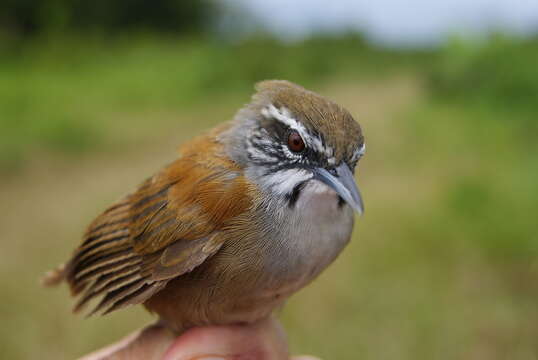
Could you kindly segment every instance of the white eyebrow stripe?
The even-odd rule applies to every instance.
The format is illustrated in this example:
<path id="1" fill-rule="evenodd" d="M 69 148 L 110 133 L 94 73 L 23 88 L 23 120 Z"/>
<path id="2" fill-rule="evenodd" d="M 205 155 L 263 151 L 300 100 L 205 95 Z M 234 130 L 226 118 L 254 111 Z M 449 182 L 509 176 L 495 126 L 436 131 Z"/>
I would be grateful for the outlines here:
<path id="1" fill-rule="evenodd" d="M 273 118 L 279 121 L 293 129 L 297 131 L 301 136 L 307 145 L 312 148 L 316 150 L 317 152 L 326 154 L 327 157 L 332 157 L 335 151 L 329 146 L 324 146 L 322 141 L 318 138 L 309 134 L 307 129 L 299 122 L 294 118 L 289 110 L 285 106 L 279 109 L 270 103 L 268 107 L 262 108 L 261 113 L 265 118 Z"/>
<path id="2" fill-rule="evenodd" d="M 284 107 L 280 109 L 276 108 L 272 103 L 269 106 L 261 110 L 262 115 L 267 118 L 273 118 L 279 121 L 293 129 L 297 131 L 304 137 L 307 133 L 306 128 L 295 119 L 291 115 L 290 111 Z"/>
<path id="3" fill-rule="evenodd" d="M 352 161 L 355 161 L 359 159 L 365 154 L 366 149 L 366 145 L 367 144 L 363 143 L 360 148 L 355 151 L 352 158 Z"/>

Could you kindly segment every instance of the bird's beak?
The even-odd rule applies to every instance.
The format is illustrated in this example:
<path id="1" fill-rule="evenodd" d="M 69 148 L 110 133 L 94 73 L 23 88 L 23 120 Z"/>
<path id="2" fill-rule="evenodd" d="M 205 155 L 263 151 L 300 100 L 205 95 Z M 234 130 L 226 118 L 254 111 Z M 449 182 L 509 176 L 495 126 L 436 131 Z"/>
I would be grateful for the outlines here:
<path id="1" fill-rule="evenodd" d="M 353 173 L 345 162 L 342 163 L 331 172 L 323 168 L 316 168 L 313 170 L 314 174 L 314 178 L 324 183 L 330 187 L 348 204 L 361 215 L 365 211 L 360 193 L 355 181 Z"/>

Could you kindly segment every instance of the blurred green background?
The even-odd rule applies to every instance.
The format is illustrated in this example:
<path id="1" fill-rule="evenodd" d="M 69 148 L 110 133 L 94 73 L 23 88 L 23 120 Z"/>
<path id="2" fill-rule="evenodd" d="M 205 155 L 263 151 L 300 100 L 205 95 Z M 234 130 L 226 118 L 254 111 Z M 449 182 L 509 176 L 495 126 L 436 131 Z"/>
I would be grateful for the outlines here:
<path id="1" fill-rule="evenodd" d="M 256 81 L 273 78 L 292 80 L 325 95 L 348 108 L 364 128 L 369 151 L 359 166 L 358 177 L 367 207 L 366 215 L 358 220 L 352 242 L 338 260 L 319 279 L 291 299 L 281 314 L 294 353 L 310 353 L 326 359 L 538 359 L 538 36 L 512 36 L 499 31 L 482 37 L 452 36 L 432 46 L 388 48 L 371 41 L 358 32 L 318 33 L 291 41 L 260 31 L 241 32 L 239 26 L 222 29 L 222 8 L 209 1 L 14 1 L 0 3 L 0 305 L 0 352 L 2 359 L 70 359 L 107 344 L 152 320 L 140 307 L 86 320 L 69 312 L 73 303 L 66 289 L 42 289 L 37 282 L 42 273 L 65 260 L 80 240 L 82 232 L 93 217 L 175 156 L 176 145 L 229 118 L 249 99 Z"/>

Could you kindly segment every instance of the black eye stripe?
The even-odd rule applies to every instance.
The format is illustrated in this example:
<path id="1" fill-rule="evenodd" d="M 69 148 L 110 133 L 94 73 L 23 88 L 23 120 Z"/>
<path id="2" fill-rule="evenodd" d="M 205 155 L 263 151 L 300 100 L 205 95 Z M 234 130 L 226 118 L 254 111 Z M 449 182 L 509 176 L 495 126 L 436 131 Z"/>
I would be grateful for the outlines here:
<path id="1" fill-rule="evenodd" d="M 318 166 L 325 167 L 333 165 L 336 161 L 340 162 L 345 161 L 352 165 L 352 154 L 339 156 L 335 154 L 334 147 L 327 143 L 325 137 L 314 129 L 307 128 L 297 129 L 272 118 L 266 118 L 255 131 L 250 140 L 250 146 L 260 152 L 264 152 L 265 156 L 254 156 L 257 164 L 270 164 L 272 168 L 277 164 L 284 164 L 288 167 L 309 166 Z M 293 151 L 290 147 L 288 141 L 289 134 L 293 132 L 298 133 L 304 144 L 304 148 L 300 151 Z"/>
<path id="2" fill-rule="evenodd" d="M 287 194 L 286 193 L 286 198 L 288 201 L 288 207 L 293 208 L 298 200 L 300 196 L 301 192 L 306 184 L 309 180 L 307 180 L 299 183 L 295 186 L 291 193 Z"/>
<path id="3" fill-rule="evenodd" d="M 266 130 L 269 135 L 278 140 L 283 139 L 289 131 L 289 127 L 275 119 L 269 119 L 271 120 L 266 120 L 261 124 L 262 128 Z"/>

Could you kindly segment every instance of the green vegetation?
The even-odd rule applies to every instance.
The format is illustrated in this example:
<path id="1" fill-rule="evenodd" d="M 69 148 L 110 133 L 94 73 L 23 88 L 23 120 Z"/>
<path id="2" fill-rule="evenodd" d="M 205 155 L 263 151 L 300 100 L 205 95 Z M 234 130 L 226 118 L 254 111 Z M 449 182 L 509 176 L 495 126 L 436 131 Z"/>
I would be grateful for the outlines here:
<path id="1" fill-rule="evenodd" d="M 377 49 L 357 36 L 316 37 L 302 43 L 283 44 L 264 36 L 231 44 L 207 38 L 145 35 L 125 35 L 106 40 L 100 37 L 44 37 L 6 48 L 0 57 L 0 225 L 0 284 L 5 298 L 0 302 L 0 346 L 3 358 L 69 359 L 108 343 L 151 320 L 140 308 L 89 321 L 70 315 L 71 302 L 66 290 L 40 290 L 36 281 L 41 273 L 66 258 L 91 218 L 173 156 L 174 145 L 232 116 L 236 108 L 247 101 L 255 81 L 270 78 L 286 78 L 317 90 L 349 108 L 364 127 L 369 150 L 357 174 L 367 205 L 366 215 L 358 221 L 353 241 L 338 261 L 312 285 L 293 298 L 282 314 L 294 353 L 312 353 L 327 359 L 532 359 L 538 357 L 538 244 L 536 215 L 538 211 L 538 98 L 538 39 L 513 39 L 498 35 L 480 43 L 454 38 L 441 48 L 423 51 Z"/>
<path id="2" fill-rule="evenodd" d="M 98 144 L 121 141 L 121 133 L 115 132 L 113 138 L 106 138 L 109 127 L 129 127 L 133 120 L 127 116 L 116 116 L 126 112 L 137 114 L 157 108 L 166 112 L 199 107 L 229 94 L 248 92 L 256 81 L 271 78 L 285 78 L 310 86 L 332 77 L 343 77 L 363 75 L 376 76 L 386 73 L 388 69 L 422 60 L 413 54 L 377 50 L 367 46 L 358 36 L 351 35 L 340 39 L 318 37 L 297 45 L 286 45 L 269 38 L 256 39 L 232 45 L 198 39 L 185 39 L 144 37 L 133 42 L 127 37 L 105 42 L 99 39 L 42 39 L 17 49 L 17 54 L 0 57 L 0 171 L 19 165 L 37 147 L 43 150 L 59 150 L 65 152 L 80 152 Z"/>
<path id="3" fill-rule="evenodd" d="M 479 242 L 486 248 L 507 259 L 512 256 L 533 257 L 537 255 L 538 245 L 536 236 L 529 236 L 536 224 L 536 216 L 538 209 L 538 120 L 538 70 L 530 64 L 538 62 L 538 38 L 531 40 L 511 39 L 497 34 L 484 44 L 474 44 L 460 40 L 451 41 L 439 54 L 439 60 L 427 77 L 431 96 L 430 104 L 423 107 L 423 112 L 416 117 L 417 123 L 445 118 L 455 121 L 444 125 L 437 124 L 432 135 L 437 137 L 436 142 L 444 142 L 455 149 L 452 160 L 473 163 L 460 179 L 455 180 L 446 202 L 448 210 L 459 216 L 460 225 L 467 228 L 472 241 Z"/>

